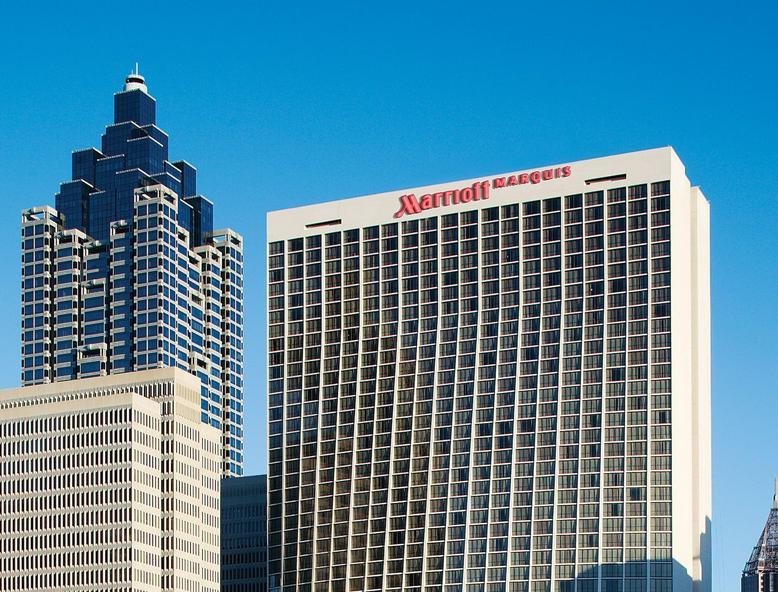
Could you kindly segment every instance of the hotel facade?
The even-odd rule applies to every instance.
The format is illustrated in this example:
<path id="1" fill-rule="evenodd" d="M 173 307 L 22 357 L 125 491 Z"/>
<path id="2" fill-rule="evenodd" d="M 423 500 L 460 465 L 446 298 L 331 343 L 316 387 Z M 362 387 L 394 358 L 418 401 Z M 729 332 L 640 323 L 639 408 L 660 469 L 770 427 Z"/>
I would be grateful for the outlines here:
<path id="1" fill-rule="evenodd" d="M 268 213 L 269 582 L 271 590 L 331 592 L 393 590 L 436 592 L 705 592 L 710 590 L 710 368 L 708 203 L 670 147 L 337 201 Z"/>

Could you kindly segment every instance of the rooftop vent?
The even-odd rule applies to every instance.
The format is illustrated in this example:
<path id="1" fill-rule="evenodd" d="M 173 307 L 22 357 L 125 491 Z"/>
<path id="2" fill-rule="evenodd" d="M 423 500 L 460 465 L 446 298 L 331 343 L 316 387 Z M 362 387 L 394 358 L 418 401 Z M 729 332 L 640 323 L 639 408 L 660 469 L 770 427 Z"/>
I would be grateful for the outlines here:
<path id="1" fill-rule="evenodd" d="M 586 185 L 605 182 L 625 180 L 627 176 L 624 172 L 623 174 L 618 174 L 614 175 L 595 178 L 585 180 Z"/>
<path id="2" fill-rule="evenodd" d="M 338 225 L 342 223 L 342 219 L 334 219 L 332 220 L 324 221 L 307 224 L 304 226 L 307 228 L 316 228 L 320 227 Z"/>

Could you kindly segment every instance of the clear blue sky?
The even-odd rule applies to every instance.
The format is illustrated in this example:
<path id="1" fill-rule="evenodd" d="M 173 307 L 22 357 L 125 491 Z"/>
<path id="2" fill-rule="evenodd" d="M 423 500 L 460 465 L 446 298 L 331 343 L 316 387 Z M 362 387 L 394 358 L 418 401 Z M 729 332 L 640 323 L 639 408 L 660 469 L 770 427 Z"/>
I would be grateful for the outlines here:
<path id="1" fill-rule="evenodd" d="M 216 224 L 234 227 L 246 236 L 246 399 L 247 471 L 258 472 L 264 468 L 264 211 L 329 199 L 470 177 L 671 144 L 686 163 L 688 176 L 702 188 L 712 203 L 714 416 L 714 592 L 737 590 L 740 572 L 766 518 L 778 465 L 778 324 L 775 306 L 778 283 L 778 217 L 776 213 L 778 73 L 778 3 L 653 2 L 598 5 L 589 2 L 522 5 L 518 3 L 357 3 L 225 2 L 201 8 L 195 3 L 81 3 L 17 3 L 4 9 L 0 103 L 0 192 L 6 213 L 0 220 L 2 246 L 0 305 L 0 385 L 15 386 L 19 381 L 19 212 L 26 207 L 52 202 L 59 182 L 69 178 L 70 150 L 98 145 L 103 126 L 111 120 L 112 96 L 136 60 L 158 102 L 158 123 L 171 134 L 171 157 L 187 159 L 199 168 L 199 188 L 216 203 Z"/>

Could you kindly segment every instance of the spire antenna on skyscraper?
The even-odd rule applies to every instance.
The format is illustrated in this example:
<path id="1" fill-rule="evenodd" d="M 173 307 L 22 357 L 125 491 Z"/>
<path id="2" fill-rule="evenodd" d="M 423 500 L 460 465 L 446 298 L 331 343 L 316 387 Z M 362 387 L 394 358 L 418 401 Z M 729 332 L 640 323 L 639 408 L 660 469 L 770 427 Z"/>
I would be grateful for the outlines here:
<path id="1" fill-rule="evenodd" d="M 773 509 L 778 509 L 778 479 L 774 479 L 774 490 L 773 505 Z"/>

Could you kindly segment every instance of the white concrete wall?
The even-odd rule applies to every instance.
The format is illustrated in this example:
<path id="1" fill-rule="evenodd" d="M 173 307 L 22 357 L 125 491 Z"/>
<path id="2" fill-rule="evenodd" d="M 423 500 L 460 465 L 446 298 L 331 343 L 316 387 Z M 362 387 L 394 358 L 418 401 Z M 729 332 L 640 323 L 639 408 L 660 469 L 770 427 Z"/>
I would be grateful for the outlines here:
<path id="1" fill-rule="evenodd" d="M 350 198 L 269 212 L 267 216 L 267 240 L 271 242 L 287 238 L 325 233 L 331 230 L 342 230 L 392 222 L 400 206 L 399 197 L 412 192 L 419 198 L 426 194 L 463 188 L 478 182 L 525 173 L 570 166 L 570 175 L 533 184 L 529 183 L 490 190 L 489 199 L 425 210 L 426 214 L 445 214 L 464 209 L 472 210 L 550 197 L 651 182 L 670 177 L 671 161 L 681 164 L 671 147 L 660 148 L 568 163 L 562 163 L 537 167 L 521 171 L 495 174 L 477 178 Z M 605 177 L 626 173 L 626 179 L 586 185 L 586 180 Z M 339 225 L 306 228 L 306 225 L 341 219 Z M 398 220 L 417 218 L 425 214 L 403 217 Z"/>
<path id="2" fill-rule="evenodd" d="M 693 373 L 695 384 L 695 414 L 694 439 L 696 445 L 694 475 L 695 490 L 694 495 L 695 504 L 693 532 L 700 533 L 700 540 L 694 551 L 694 592 L 710 592 L 712 581 L 712 549 L 711 545 L 712 503 L 711 400 L 711 320 L 710 297 L 710 206 L 701 191 L 696 187 L 691 190 L 692 214 L 693 286 L 693 305 L 695 314 L 693 318 Z"/>
<path id="3" fill-rule="evenodd" d="M 711 588 L 711 550 L 710 543 L 711 513 L 710 313 L 709 205 L 699 189 L 690 185 L 681 162 L 674 157 L 671 185 L 672 332 L 673 440 L 673 557 L 675 561 L 675 591 L 708 592 Z"/>

